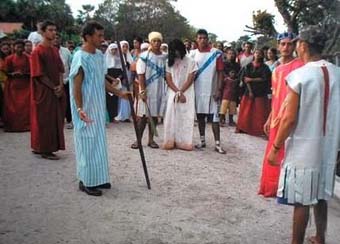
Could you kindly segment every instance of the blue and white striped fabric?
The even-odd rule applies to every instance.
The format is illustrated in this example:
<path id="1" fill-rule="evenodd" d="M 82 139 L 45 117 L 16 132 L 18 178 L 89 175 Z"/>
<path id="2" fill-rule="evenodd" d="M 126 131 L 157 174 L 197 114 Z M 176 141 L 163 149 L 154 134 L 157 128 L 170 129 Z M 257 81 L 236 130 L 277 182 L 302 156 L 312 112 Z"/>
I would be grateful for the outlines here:
<path id="1" fill-rule="evenodd" d="M 95 186 L 109 182 L 108 156 L 107 151 L 107 144 L 105 128 L 105 115 L 106 111 L 105 94 L 105 75 L 107 71 L 103 54 L 98 50 L 93 54 L 80 50 L 74 54 L 72 62 L 69 79 L 70 83 L 70 94 L 72 117 L 74 125 L 74 138 L 77 167 L 77 173 L 78 179 L 82 181 L 86 187 Z M 93 122 L 87 124 L 81 120 L 78 114 L 73 93 L 74 79 L 78 72 L 81 66 L 84 72 L 84 78 L 82 86 L 82 95 L 83 109 Z"/>

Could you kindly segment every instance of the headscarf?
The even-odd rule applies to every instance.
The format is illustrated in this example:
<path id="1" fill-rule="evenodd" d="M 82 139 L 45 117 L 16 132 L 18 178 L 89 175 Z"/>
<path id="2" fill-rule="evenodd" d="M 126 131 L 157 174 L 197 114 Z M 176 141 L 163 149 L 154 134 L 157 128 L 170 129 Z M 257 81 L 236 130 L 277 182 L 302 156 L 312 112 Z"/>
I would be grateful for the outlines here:
<path id="1" fill-rule="evenodd" d="M 111 68 L 121 69 L 122 67 L 119 55 L 118 50 L 114 56 L 111 52 L 112 49 L 118 49 L 118 46 L 116 43 L 111 43 L 108 47 L 105 53 L 105 57 L 106 65 L 108 69 Z"/>
<path id="2" fill-rule="evenodd" d="M 128 50 L 126 54 L 125 54 L 126 56 L 123 55 L 123 57 L 127 60 L 124 60 L 130 64 L 133 62 L 133 59 L 129 49 L 130 49 L 129 44 L 127 41 L 124 40 L 120 42 L 121 49 L 125 43 L 128 47 Z"/>
<path id="3" fill-rule="evenodd" d="M 141 46 L 141 50 L 145 50 L 144 51 L 148 49 L 149 47 L 149 43 L 142 43 Z"/>

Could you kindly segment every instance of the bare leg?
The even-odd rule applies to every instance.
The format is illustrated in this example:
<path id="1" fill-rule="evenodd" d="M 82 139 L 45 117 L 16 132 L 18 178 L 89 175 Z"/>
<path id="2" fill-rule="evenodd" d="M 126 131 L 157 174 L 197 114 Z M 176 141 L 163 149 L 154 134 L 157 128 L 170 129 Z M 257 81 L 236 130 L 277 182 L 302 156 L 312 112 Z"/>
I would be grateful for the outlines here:
<path id="1" fill-rule="evenodd" d="M 148 123 L 149 139 L 149 143 L 147 144 L 150 144 L 154 142 L 154 133 L 151 127 L 151 125 L 152 124 Z M 156 128 L 158 123 L 158 118 L 156 117 L 152 117 L 153 122 L 155 126 Z"/>
<path id="2" fill-rule="evenodd" d="M 206 115 L 204 114 L 197 114 L 198 126 L 200 137 L 200 143 L 194 146 L 198 149 L 201 149 L 206 147 L 205 140 L 205 134 L 206 120 L 205 122 Z"/>
<path id="3" fill-rule="evenodd" d="M 220 142 L 220 127 L 219 122 L 213 122 L 212 124 L 212 128 L 214 136 L 215 142 L 215 151 L 221 154 L 225 154 L 227 152 L 221 147 Z"/>
<path id="4" fill-rule="evenodd" d="M 324 200 L 319 200 L 319 202 L 314 206 L 314 210 L 316 229 L 316 236 L 312 237 L 309 239 L 310 243 L 317 244 L 325 244 L 325 234 L 327 227 L 327 202 Z"/>
<path id="5" fill-rule="evenodd" d="M 146 117 L 138 117 L 137 122 L 137 127 L 140 139 L 142 143 L 142 139 L 145 128 L 146 127 L 147 119 Z M 138 143 L 136 140 L 131 146 L 131 148 L 136 149 L 138 149 Z"/>
<path id="6" fill-rule="evenodd" d="M 303 244 L 304 240 L 305 232 L 306 228 L 309 218 L 309 214 L 310 208 L 309 206 L 305 206 L 298 204 L 294 206 L 293 225 L 293 231 L 292 244 Z"/>
<path id="7" fill-rule="evenodd" d="M 216 143 L 216 141 L 220 141 L 220 127 L 218 122 L 213 122 L 212 124 L 212 128 L 215 141 Z"/>

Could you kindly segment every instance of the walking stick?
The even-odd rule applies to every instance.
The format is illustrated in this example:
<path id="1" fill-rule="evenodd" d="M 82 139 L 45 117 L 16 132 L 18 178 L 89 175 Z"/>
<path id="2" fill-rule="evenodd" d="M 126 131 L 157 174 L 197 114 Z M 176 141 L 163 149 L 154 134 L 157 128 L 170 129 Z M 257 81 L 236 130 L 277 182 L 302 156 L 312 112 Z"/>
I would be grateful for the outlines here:
<path id="1" fill-rule="evenodd" d="M 148 173 L 146 162 L 143 149 L 141 140 L 141 136 L 137 124 L 137 117 L 134 108 L 132 96 L 130 94 L 129 98 L 129 102 L 133 120 L 134 127 L 138 145 L 138 147 L 141 159 L 145 177 L 148 189 L 151 189 L 151 186 L 149 178 Z M 123 76 L 125 80 L 125 82 L 127 86 L 127 92 L 128 90 L 130 93 L 130 89 L 126 67 L 126 63 L 124 59 L 121 47 L 119 41 L 117 44 L 120 58 L 122 66 L 123 72 Z"/>

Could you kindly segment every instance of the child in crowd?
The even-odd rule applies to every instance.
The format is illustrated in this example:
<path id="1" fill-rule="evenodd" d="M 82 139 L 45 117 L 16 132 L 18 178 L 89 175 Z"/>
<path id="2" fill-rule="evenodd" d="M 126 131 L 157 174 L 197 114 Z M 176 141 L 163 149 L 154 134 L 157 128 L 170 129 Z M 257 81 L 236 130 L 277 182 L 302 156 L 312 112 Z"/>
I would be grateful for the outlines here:
<path id="1" fill-rule="evenodd" d="M 234 123 L 233 117 L 236 113 L 237 101 L 237 90 L 238 84 L 237 73 L 235 69 L 230 69 L 228 73 L 225 77 L 224 80 L 224 84 L 222 92 L 223 96 L 222 95 L 222 100 L 220 112 L 220 122 L 222 127 L 226 126 L 225 125 L 226 115 L 228 111 L 229 117 L 229 126 L 235 126 L 235 121 Z"/>

